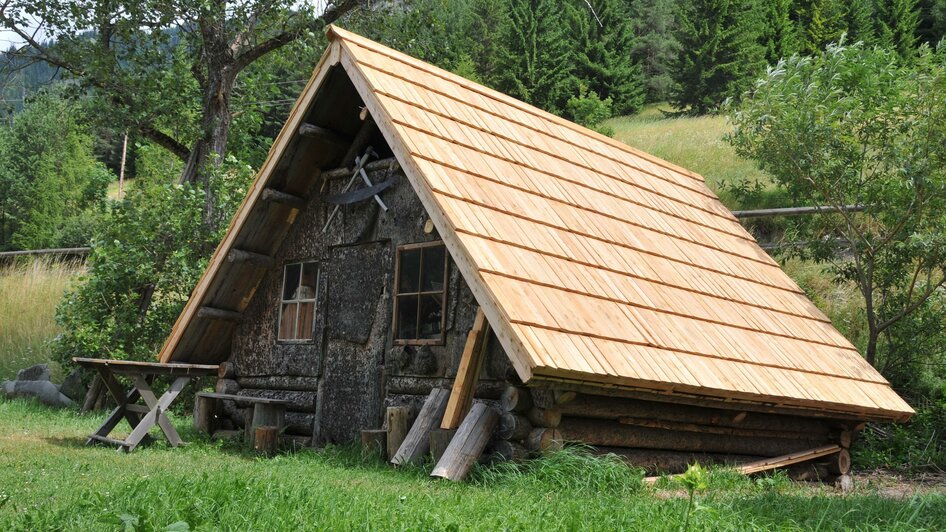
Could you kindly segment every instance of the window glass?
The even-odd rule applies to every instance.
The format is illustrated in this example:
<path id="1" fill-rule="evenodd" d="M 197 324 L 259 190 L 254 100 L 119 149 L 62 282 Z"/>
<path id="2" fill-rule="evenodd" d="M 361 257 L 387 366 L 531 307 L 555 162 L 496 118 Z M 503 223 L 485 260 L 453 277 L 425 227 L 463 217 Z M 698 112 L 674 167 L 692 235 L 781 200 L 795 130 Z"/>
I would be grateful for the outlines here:
<path id="1" fill-rule="evenodd" d="M 314 262 L 287 264 L 284 269 L 284 275 L 277 339 L 281 341 L 308 341 L 314 339 L 314 325 L 315 301 L 317 297 L 318 281 L 318 263 Z"/>
<path id="2" fill-rule="evenodd" d="M 443 341 L 444 310 L 446 293 L 446 250 L 441 242 L 428 244 L 412 245 L 398 249 L 397 258 L 398 277 L 395 295 L 395 322 L 394 326 L 395 342 L 401 344 L 424 344 L 439 343 Z"/>

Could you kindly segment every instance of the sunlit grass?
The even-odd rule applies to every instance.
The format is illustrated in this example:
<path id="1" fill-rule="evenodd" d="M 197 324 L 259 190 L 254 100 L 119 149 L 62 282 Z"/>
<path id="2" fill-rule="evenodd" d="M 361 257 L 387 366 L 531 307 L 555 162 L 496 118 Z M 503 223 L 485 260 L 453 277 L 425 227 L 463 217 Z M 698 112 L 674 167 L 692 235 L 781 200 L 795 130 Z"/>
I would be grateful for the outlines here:
<path id="1" fill-rule="evenodd" d="M 55 309 L 63 293 L 70 285 L 81 268 L 73 263 L 52 262 L 38 259 L 21 261 L 0 266 L 0 380 L 13 378 L 17 370 L 33 364 L 49 361 L 47 343 L 60 332 L 54 320 Z"/>

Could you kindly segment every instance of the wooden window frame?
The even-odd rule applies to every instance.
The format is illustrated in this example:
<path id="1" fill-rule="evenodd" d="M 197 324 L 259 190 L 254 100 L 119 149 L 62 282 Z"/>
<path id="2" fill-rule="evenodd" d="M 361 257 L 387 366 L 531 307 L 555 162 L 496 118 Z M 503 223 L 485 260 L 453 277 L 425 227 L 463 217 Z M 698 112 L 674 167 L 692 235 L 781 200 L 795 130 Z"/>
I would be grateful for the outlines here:
<path id="1" fill-rule="evenodd" d="M 398 246 L 395 253 L 395 265 L 393 294 L 394 304 L 392 322 L 392 332 L 393 344 L 399 346 L 445 345 L 446 337 L 446 321 L 447 309 L 446 309 L 449 279 L 449 253 L 442 240 L 427 242 L 415 243 Z M 401 252 L 422 249 L 429 247 L 444 247 L 444 279 L 442 291 L 424 291 L 400 293 L 399 288 L 401 261 Z M 441 294 L 441 318 L 439 339 L 398 339 L 398 323 L 399 301 L 401 296 L 416 296 L 418 300 L 418 312 L 417 327 L 420 328 L 420 299 L 425 295 Z M 422 281 L 423 263 L 423 253 L 421 253 L 421 261 L 419 267 L 419 276 L 418 283 Z"/>
<path id="2" fill-rule="evenodd" d="M 282 281 L 280 285 L 279 300 L 279 313 L 276 325 L 276 344 L 311 344 L 315 342 L 316 331 L 315 330 L 315 321 L 318 310 L 318 302 L 320 294 L 321 274 L 321 263 L 317 260 L 298 260 L 294 261 L 286 262 L 282 265 Z M 312 303 L 313 307 L 312 318 L 313 322 L 312 331 L 312 337 L 307 339 L 300 339 L 296 338 L 288 339 L 280 339 L 280 334 L 283 317 L 283 306 L 287 303 Z M 316 269 L 315 288 L 315 294 L 313 298 L 299 299 L 284 299 L 286 279 L 286 271 L 288 267 L 295 265 L 300 265 L 299 279 L 300 287 L 302 280 L 302 275 L 306 264 L 314 264 Z M 298 316 L 294 327 L 293 336 L 298 335 Z"/>

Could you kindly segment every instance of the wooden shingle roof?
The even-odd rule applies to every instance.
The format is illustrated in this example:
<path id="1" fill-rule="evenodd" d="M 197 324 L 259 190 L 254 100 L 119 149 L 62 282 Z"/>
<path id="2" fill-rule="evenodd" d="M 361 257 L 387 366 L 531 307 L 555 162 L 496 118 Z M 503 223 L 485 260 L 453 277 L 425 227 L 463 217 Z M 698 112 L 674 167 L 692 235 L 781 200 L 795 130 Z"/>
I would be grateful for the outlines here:
<path id="1" fill-rule="evenodd" d="M 700 176 L 516 100 L 333 26 L 329 56 L 345 70 L 401 165 L 522 379 L 554 380 L 840 412 L 878 419 L 906 420 L 913 411 L 739 224 Z M 165 345 L 164 359 L 176 348 Z M 306 91 L 318 91 L 318 85 L 311 82 Z M 174 327 L 180 335 L 187 320 Z M 265 166 L 257 180 L 267 179 Z M 304 93 L 299 102 L 313 100 Z"/>

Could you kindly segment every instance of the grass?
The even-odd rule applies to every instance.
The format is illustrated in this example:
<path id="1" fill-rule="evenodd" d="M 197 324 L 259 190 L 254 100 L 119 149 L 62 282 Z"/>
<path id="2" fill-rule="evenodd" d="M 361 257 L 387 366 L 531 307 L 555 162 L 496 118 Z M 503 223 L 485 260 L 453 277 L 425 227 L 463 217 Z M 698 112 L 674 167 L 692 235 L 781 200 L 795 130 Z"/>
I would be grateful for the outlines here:
<path id="1" fill-rule="evenodd" d="M 109 200 L 119 200 L 125 197 L 134 183 L 134 179 L 125 179 L 122 190 L 122 194 L 119 196 L 119 183 L 117 180 L 109 183 L 106 195 Z"/>
<path id="2" fill-rule="evenodd" d="M 665 479 L 657 487 L 643 487 L 639 473 L 613 461 L 593 459 L 579 452 L 565 453 L 531 463 L 478 469 L 471 483 L 455 484 L 429 479 L 426 468 L 396 470 L 346 449 L 309 450 L 261 460 L 234 447 L 202 440 L 186 430 L 187 418 L 174 418 L 190 445 L 176 450 L 159 443 L 127 455 L 105 448 L 83 446 L 83 438 L 100 421 L 101 415 L 81 416 L 72 411 L 53 411 L 20 401 L 0 402 L 0 529 L 7 530 L 155 530 L 302 529 L 493 530 L 502 529 L 681 530 L 687 502 L 682 484 Z M 936 529 L 946 522 L 946 495 L 931 492 L 903 498 L 885 498 L 866 485 L 843 497 L 826 487 L 794 485 L 781 476 L 747 479 L 730 472 L 716 472 L 709 475 L 708 489 L 697 494 L 697 505 L 690 522 L 692 530 L 909 530 Z"/>
<path id="3" fill-rule="evenodd" d="M 0 380 L 14 378 L 17 370 L 38 363 L 49 361 L 47 344 L 59 331 L 54 319 L 55 308 L 64 291 L 68 288 L 81 267 L 70 263 L 60 263 L 43 260 L 26 260 L 0 267 Z"/>
<path id="4" fill-rule="evenodd" d="M 726 117 L 713 115 L 708 116 L 667 118 L 660 110 L 671 110 L 667 104 L 655 104 L 645 107 L 639 114 L 613 118 L 603 124 L 614 129 L 614 138 L 629 145 L 701 174 L 706 180 L 708 186 L 716 192 L 727 206 L 733 209 L 743 207 L 726 188 L 725 184 L 746 180 L 766 185 L 771 181 L 752 161 L 740 157 L 724 138 L 730 129 Z M 782 198 L 760 198 L 758 206 L 775 206 Z M 770 187 L 766 190 L 771 195 L 777 196 Z"/>

